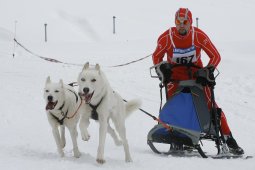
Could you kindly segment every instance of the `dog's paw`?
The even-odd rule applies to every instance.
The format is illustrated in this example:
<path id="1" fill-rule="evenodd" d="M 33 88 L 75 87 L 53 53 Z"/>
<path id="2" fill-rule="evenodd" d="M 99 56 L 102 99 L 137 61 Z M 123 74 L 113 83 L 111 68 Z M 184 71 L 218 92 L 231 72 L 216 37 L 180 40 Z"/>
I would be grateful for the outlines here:
<path id="1" fill-rule="evenodd" d="M 58 150 L 58 152 L 60 156 L 60 157 L 64 157 L 65 155 L 62 149 L 60 150 Z"/>
<path id="2" fill-rule="evenodd" d="M 82 140 L 87 141 L 90 139 L 90 135 L 88 133 L 86 134 L 82 134 Z"/>
<path id="3" fill-rule="evenodd" d="M 98 159 L 100 158 L 96 159 L 97 163 L 102 164 L 106 163 L 105 162 L 105 160 L 103 159 Z"/>
<path id="4" fill-rule="evenodd" d="M 61 140 L 60 144 L 61 148 L 64 148 L 66 144 L 66 141 L 65 140 Z"/>
<path id="5" fill-rule="evenodd" d="M 79 150 L 75 150 L 77 151 L 74 150 L 74 156 L 76 158 L 80 158 L 81 154 Z"/>
<path id="6" fill-rule="evenodd" d="M 133 162 L 131 158 L 132 157 L 129 157 L 124 160 L 128 163 L 131 162 Z"/>

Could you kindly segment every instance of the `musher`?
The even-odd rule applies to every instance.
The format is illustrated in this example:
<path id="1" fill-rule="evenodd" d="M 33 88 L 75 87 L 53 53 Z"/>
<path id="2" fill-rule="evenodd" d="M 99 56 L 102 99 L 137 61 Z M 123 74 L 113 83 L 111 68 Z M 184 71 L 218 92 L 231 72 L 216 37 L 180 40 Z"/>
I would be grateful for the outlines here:
<path id="1" fill-rule="evenodd" d="M 203 66 L 201 58 L 201 50 L 204 50 L 210 59 L 206 67 L 209 68 L 216 68 L 219 63 L 220 63 L 221 57 L 218 51 L 213 44 L 207 35 L 203 31 L 196 27 L 192 27 L 192 14 L 190 10 L 186 8 L 180 8 L 175 15 L 175 26 L 177 27 L 172 27 L 159 36 L 157 46 L 155 51 L 152 56 L 153 61 L 154 65 L 158 64 L 163 61 L 164 55 L 167 54 L 167 61 L 171 64 L 186 64 L 191 63 L 202 68 Z M 236 141 L 233 137 L 230 129 L 227 122 L 224 112 L 221 112 L 221 129 L 224 135 L 227 144 L 231 153 L 235 154 L 240 155 L 244 154 L 244 150 L 238 145 Z M 171 78 L 175 80 L 186 80 L 190 79 L 190 75 L 194 75 L 194 74 L 198 69 L 193 67 L 188 69 L 187 67 L 176 67 L 172 73 Z M 169 97 L 173 95 L 176 90 L 178 86 L 178 82 L 169 82 L 167 85 L 167 92 Z M 211 106 L 211 95 L 210 88 L 206 86 L 204 89 L 206 96 L 209 110 Z M 193 76 L 192 79 L 196 79 Z"/>

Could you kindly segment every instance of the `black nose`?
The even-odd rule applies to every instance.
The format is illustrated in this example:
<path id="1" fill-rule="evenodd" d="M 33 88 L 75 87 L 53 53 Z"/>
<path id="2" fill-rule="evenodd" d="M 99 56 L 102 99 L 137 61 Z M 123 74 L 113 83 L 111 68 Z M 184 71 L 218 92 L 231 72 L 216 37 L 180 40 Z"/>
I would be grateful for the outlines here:
<path id="1" fill-rule="evenodd" d="M 53 96 L 48 96 L 48 101 L 51 102 L 52 102 L 53 98 Z"/>
<path id="2" fill-rule="evenodd" d="M 86 95 L 89 91 L 89 88 L 83 88 L 83 91 Z"/>

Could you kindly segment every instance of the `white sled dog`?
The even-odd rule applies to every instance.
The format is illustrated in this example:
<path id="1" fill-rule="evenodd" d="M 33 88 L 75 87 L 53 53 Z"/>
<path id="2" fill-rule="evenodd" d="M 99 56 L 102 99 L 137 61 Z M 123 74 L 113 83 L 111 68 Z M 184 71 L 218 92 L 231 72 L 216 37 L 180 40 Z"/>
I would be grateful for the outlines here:
<path id="1" fill-rule="evenodd" d="M 57 146 L 57 150 L 62 158 L 64 155 L 63 149 L 66 143 L 65 136 L 65 126 L 69 129 L 73 145 L 73 149 L 74 157 L 78 158 L 81 155 L 77 144 L 77 135 L 78 137 L 77 129 L 77 125 L 80 117 L 79 110 L 80 106 L 81 108 L 82 101 L 81 99 L 72 87 L 67 85 L 64 85 L 62 80 L 59 81 L 59 83 L 52 83 L 49 76 L 46 81 L 44 92 L 44 98 L 46 102 L 46 110 L 49 123 L 52 128 L 52 132 Z"/>
<path id="2" fill-rule="evenodd" d="M 125 118 L 132 112 L 139 108 L 141 104 L 141 100 L 132 100 L 126 103 L 123 100 L 119 94 L 112 89 L 100 67 L 97 63 L 94 68 L 89 68 L 89 63 L 86 63 L 82 71 L 79 75 L 78 78 L 79 94 L 84 101 L 81 109 L 81 113 L 80 128 L 83 141 L 84 140 L 89 140 L 89 135 L 87 129 L 89 125 L 89 119 L 91 118 L 99 121 L 99 143 L 96 161 L 101 164 L 105 163 L 104 155 L 104 150 L 106 135 L 107 131 L 112 137 L 117 145 L 123 144 L 125 153 L 125 159 L 127 163 L 132 161 L 129 149 L 128 141 L 126 137 Z M 111 119 L 122 141 L 119 140 L 115 131 L 111 128 L 109 123 L 109 119 Z"/>

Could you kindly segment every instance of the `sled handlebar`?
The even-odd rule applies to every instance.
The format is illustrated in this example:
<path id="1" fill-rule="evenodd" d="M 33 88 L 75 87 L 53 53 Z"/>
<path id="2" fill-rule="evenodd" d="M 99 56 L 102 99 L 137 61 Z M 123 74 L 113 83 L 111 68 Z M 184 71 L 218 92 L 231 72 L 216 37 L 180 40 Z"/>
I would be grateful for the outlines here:
<path id="1" fill-rule="evenodd" d="M 150 68 L 150 74 L 152 78 L 158 78 L 161 80 L 162 84 L 166 84 L 170 82 L 174 82 L 176 81 L 178 82 L 182 80 L 173 80 L 171 76 L 173 72 L 171 71 L 175 68 L 181 67 L 185 67 L 189 69 L 191 68 L 195 68 L 198 70 L 194 73 L 190 70 L 189 72 L 188 70 L 188 75 L 190 78 L 191 79 L 196 78 L 198 83 L 203 85 L 203 87 L 206 83 L 213 84 L 211 85 L 215 84 L 215 78 L 219 75 L 219 71 L 217 69 L 218 73 L 215 77 L 214 74 L 214 70 L 216 69 L 212 66 L 207 66 L 203 68 L 192 63 L 184 64 L 173 64 L 166 62 L 168 61 L 164 61 L 160 63 L 151 67 Z M 151 70 L 153 69 L 155 70 L 157 75 L 153 75 Z M 202 80 L 203 82 L 200 81 Z"/>
<path id="2" fill-rule="evenodd" d="M 170 71 L 175 68 L 180 67 L 194 68 L 201 69 L 202 67 L 192 64 L 194 63 L 184 64 L 173 64 L 169 63 L 166 61 L 162 61 L 162 62 L 151 67 L 150 68 L 150 74 L 152 78 L 159 78 L 159 75 L 153 75 L 151 71 L 152 70 L 160 71 L 159 69 L 164 69 L 168 71 Z M 163 67 L 165 68 L 162 68 Z"/>

